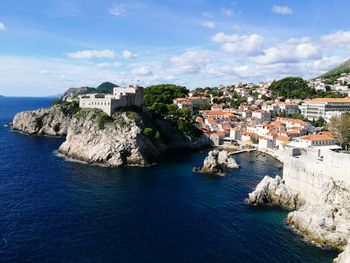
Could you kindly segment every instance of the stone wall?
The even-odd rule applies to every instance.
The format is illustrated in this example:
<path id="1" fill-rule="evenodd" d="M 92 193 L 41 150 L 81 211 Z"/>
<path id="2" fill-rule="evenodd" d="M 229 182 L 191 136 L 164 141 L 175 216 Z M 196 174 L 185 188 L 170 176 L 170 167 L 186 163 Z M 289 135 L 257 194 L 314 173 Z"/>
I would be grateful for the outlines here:
<path id="1" fill-rule="evenodd" d="M 293 149 L 293 153 L 288 154 L 289 158 L 284 158 L 284 167 L 283 178 L 287 186 L 292 190 L 300 193 L 301 197 L 306 200 L 315 196 L 319 195 L 325 182 L 330 178 L 336 181 L 341 181 L 350 188 L 350 155 L 346 154 L 333 152 L 329 150 L 322 150 L 314 148 L 309 148 L 305 149 Z"/>

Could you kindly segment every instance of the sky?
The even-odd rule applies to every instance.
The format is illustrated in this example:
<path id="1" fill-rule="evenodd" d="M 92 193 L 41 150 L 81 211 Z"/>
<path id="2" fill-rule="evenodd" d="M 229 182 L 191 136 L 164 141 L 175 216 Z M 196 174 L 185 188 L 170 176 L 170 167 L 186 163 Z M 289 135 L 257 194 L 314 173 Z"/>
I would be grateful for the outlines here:
<path id="1" fill-rule="evenodd" d="M 173 83 L 191 88 L 233 84 L 239 82 L 271 81 L 287 76 L 300 76 L 307 79 L 315 77 L 350 58 L 350 23 L 348 17 L 350 1 L 346 0 L 201 0 L 155 0 L 151 1 L 85 0 L 0 0 L 0 94 L 7 96 L 46 96 L 59 94 L 71 87 L 90 86 L 95 87 L 106 80 L 121 85 L 138 83 L 144 86 L 163 83 Z"/>

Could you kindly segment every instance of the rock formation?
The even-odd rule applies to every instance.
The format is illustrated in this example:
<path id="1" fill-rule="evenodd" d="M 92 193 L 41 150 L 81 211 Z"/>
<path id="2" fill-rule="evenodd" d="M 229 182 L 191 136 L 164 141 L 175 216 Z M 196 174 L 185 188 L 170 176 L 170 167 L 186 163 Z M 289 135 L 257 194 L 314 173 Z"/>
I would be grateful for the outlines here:
<path id="1" fill-rule="evenodd" d="M 87 87 L 82 87 L 78 88 L 71 88 L 66 91 L 62 96 L 60 99 L 62 100 L 60 101 L 71 101 L 78 98 L 79 95 L 90 94 L 88 93 L 93 93 L 95 92 L 95 88 Z"/>
<path id="2" fill-rule="evenodd" d="M 272 204 L 281 206 L 292 209 L 296 209 L 300 207 L 303 202 L 298 198 L 298 194 L 294 193 L 289 190 L 280 176 L 276 176 L 276 178 L 272 178 L 266 175 L 261 182 L 257 186 L 255 190 L 251 193 L 249 193 L 248 202 L 249 204 L 254 205 Z"/>
<path id="3" fill-rule="evenodd" d="M 350 262 L 350 241 L 349 239 L 348 244 L 343 252 L 341 254 L 340 253 L 336 259 L 334 259 L 334 263 L 346 263 Z"/>
<path id="4" fill-rule="evenodd" d="M 98 126 L 98 120 L 100 117 L 100 112 L 97 110 L 82 110 L 82 113 L 78 114 L 71 120 L 71 124 L 68 129 L 66 140 L 59 148 L 58 152 L 68 157 L 94 164 L 101 164 L 114 167 L 124 165 L 146 165 L 150 163 L 152 159 L 156 158 L 166 147 L 162 142 L 152 142 L 152 140 L 143 134 L 142 125 L 137 125 L 136 121 L 127 117 L 125 112 L 116 112 L 109 121 L 105 123 L 103 128 Z"/>
<path id="5" fill-rule="evenodd" d="M 74 102 L 66 102 L 46 109 L 16 113 L 12 125 L 14 130 L 29 134 L 45 135 L 66 137 L 66 141 L 59 147 L 58 152 L 69 158 L 86 162 L 90 164 L 96 164 L 114 167 L 124 165 L 138 165 L 143 166 L 151 163 L 166 151 L 187 148 L 185 149 L 195 150 L 203 148 L 208 145 L 208 141 L 199 138 L 193 139 L 186 137 L 167 121 L 159 120 L 155 120 L 145 113 L 140 110 L 123 110 L 116 112 L 110 118 L 101 111 L 96 109 L 79 109 Z M 144 128 L 149 128 L 154 131 L 154 136 L 157 130 L 161 136 L 158 138 L 144 134 Z"/>
<path id="6" fill-rule="evenodd" d="M 350 194 L 349 173 L 350 155 L 341 153 L 336 153 L 326 149 L 311 149 L 295 149 L 294 152 L 288 154 L 284 163 L 283 180 L 279 177 L 274 178 L 266 177 L 261 181 L 253 192 L 249 194 L 248 203 L 257 205 L 269 203 L 277 205 L 281 205 L 296 210 L 288 214 L 287 223 L 303 235 L 309 240 L 314 242 L 322 246 L 340 250 L 345 250 L 334 262 L 350 262 Z"/>
<path id="7" fill-rule="evenodd" d="M 310 240 L 325 246 L 338 249 L 344 249 L 350 236 L 350 193 L 341 182 L 336 182 L 330 178 L 324 185 L 320 194 L 311 199 L 307 200 L 306 204 L 296 211 L 292 212 L 288 215 L 288 223 L 293 226 Z"/>
<path id="8" fill-rule="evenodd" d="M 33 111 L 29 111 L 21 112 L 17 113 L 14 118 L 12 124 L 13 129 L 24 133 L 31 134 L 45 135 L 56 136 L 65 136 L 67 133 L 71 118 L 69 114 L 61 110 L 59 106 L 55 106 L 45 109 L 41 109 Z"/>
<path id="9" fill-rule="evenodd" d="M 204 173 L 215 174 L 223 176 L 226 174 L 226 170 L 229 168 L 231 169 L 235 169 L 239 168 L 239 166 L 236 162 L 230 155 L 227 151 L 223 151 L 213 150 L 208 153 L 208 155 L 204 161 L 203 166 L 202 168 L 196 168 L 196 167 L 192 170 L 195 172 Z"/>

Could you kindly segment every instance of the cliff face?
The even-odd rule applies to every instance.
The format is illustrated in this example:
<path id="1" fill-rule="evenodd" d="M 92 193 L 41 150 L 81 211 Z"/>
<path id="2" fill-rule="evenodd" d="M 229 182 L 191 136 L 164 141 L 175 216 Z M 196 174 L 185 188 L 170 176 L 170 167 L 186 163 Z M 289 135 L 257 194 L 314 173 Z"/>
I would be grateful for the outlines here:
<path id="1" fill-rule="evenodd" d="M 288 215 L 287 223 L 293 227 L 310 240 L 323 246 L 343 250 L 350 246 L 348 243 L 350 236 L 350 185 L 349 181 L 350 159 L 350 155 L 346 154 L 330 152 L 330 150 L 310 149 L 305 149 L 294 156 L 290 155 L 286 158 L 284 163 L 283 180 L 279 177 L 275 178 L 265 177 L 262 181 L 249 196 L 248 202 L 254 204 L 261 204 L 270 203 L 276 205 L 283 205 L 295 210 Z M 344 254 L 339 258 L 339 262 L 350 262 L 349 253 L 349 247 Z"/>
<path id="2" fill-rule="evenodd" d="M 255 190 L 251 194 L 249 192 L 248 203 L 252 205 L 257 205 L 272 204 L 282 206 L 291 209 L 295 209 L 299 208 L 302 204 L 302 202 L 299 198 L 298 194 L 293 192 L 289 190 L 285 183 L 280 176 L 276 176 L 276 178 L 272 178 L 266 175 L 261 182 L 257 186 Z"/>
<path id="3" fill-rule="evenodd" d="M 55 106 L 50 108 L 31 111 L 20 112 L 16 114 L 13 120 L 12 125 L 13 129 L 24 133 L 31 134 L 45 135 L 56 136 L 66 136 L 67 132 L 70 122 L 70 116 L 63 111 L 57 106 Z"/>
<path id="4" fill-rule="evenodd" d="M 101 115 L 99 111 L 87 110 L 72 119 L 68 129 L 66 140 L 59 148 L 58 151 L 68 157 L 94 164 L 101 164 L 109 166 L 134 165 L 145 165 L 149 163 L 161 153 L 166 147 L 161 141 L 154 143 L 148 137 L 143 134 L 142 124 L 137 124 L 135 120 L 128 118 L 126 112 L 121 112 L 115 113 L 109 121 L 105 123 L 103 128 L 99 127 L 98 123 Z"/>
<path id="5" fill-rule="evenodd" d="M 21 112 L 16 115 L 13 120 L 13 129 L 24 133 L 31 134 L 58 136 L 66 137 L 66 141 L 59 147 L 58 151 L 67 157 L 89 163 L 115 167 L 123 165 L 139 165 L 143 166 L 151 163 L 166 151 L 180 148 L 195 149 L 199 149 L 208 145 L 208 141 L 204 140 L 192 140 L 188 138 L 175 129 L 169 122 L 158 120 L 154 120 L 144 112 L 140 111 L 122 111 L 114 113 L 111 118 L 107 116 L 99 110 L 87 109 L 82 109 L 78 112 L 74 103 L 68 103 L 62 109 L 62 105 L 58 105 L 47 109 L 42 109 L 34 111 Z M 145 129 L 153 130 L 149 135 L 144 132 Z M 159 135 L 155 136 L 158 130 Z"/>

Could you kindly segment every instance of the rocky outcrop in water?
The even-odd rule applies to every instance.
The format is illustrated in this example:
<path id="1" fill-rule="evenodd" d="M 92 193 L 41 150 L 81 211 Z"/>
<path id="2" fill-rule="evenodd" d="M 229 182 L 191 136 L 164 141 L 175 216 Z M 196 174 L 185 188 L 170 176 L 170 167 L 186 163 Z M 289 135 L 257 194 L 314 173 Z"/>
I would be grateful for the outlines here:
<path id="1" fill-rule="evenodd" d="M 14 118 L 12 126 L 14 130 L 29 134 L 60 136 L 66 137 L 66 141 L 59 147 L 58 152 L 69 158 L 93 164 L 115 167 L 123 165 L 138 165 L 143 166 L 151 163 L 166 151 L 181 149 L 197 150 L 207 146 L 210 141 L 201 138 L 193 139 L 186 137 L 180 132 L 169 122 L 162 120 L 156 120 L 152 118 L 146 113 L 139 109 L 127 109 L 118 111 L 110 117 L 99 110 L 93 109 L 79 109 L 76 102 L 65 102 L 47 109 L 42 109 L 34 111 L 20 112 Z"/>
<path id="2" fill-rule="evenodd" d="M 336 182 L 330 178 L 324 184 L 320 194 L 311 199 L 307 200 L 306 204 L 296 211 L 292 212 L 288 215 L 288 223 L 293 226 L 310 240 L 325 246 L 338 249 L 344 249 L 347 244 L 350 237 L 350 191 L 340 182 Z"/>
<path id="3" fill-rule="evenodd" d="M 248 195 L 248 203 L 255 205 L 269 204 L 278 205 L 292 209 L 297 211 L 289 212 L 287 222 L 308 239 L 323 246 L 339 249 L 344 249 L 350 237 L 350 192 L 341 183 L 337 183 L 330 178 L 323 186 L 321 194 L 316 195 L 312 198 L 305 201 L 300 199 L 297 193 L 292 192 L 285 184 L 281 177 L 273 178 L 266 176 L 258 185 L 254 191 Z"/>
<path id="4" fill-rule="evenodd" d="M 198 168 L 194 167 L 193 171 L 195 172 L 202 173 L 215 174 L 223 176 L 226 174 L 226 170 L 229 168 L 230 169 L 235 169 L 239 168 L 239 166 L 236 162 L 230 155 L 227 151 L 223 150 L 224 151 L 213 150 L 208 153 L 208 155 L 204 161 L 203 166 L 204 167 Z"/>
<path id="5" fill-rule="evenodd" d="M 54 106 L 46 109 L 41 109 L 33 111 L 29 111 L 21 112 L 17 113 L 14 118 L 12 124 L 12 128 L 17 131 L 33 135 L 33 134 L 55 136 L 66 136 L 68 128 L 70 124 L 71 117 L 68 110 L 67 113 L 58 106 Z"/>
<path id="6" fill-rule="evenodd" d="M 348 244 L 343 252 L 340 254 L 338 256 L 333 262 L 336 263 L 349 263 L 350 261 L 350 241 L 349 239 Z"/>
<path id="7" fill-rule="evenodd" d="M 142 124 L 137 124 L 135 120 L 127 116 L 127 112 L 117 112 L 110 118 L 106 118 L 105 123 L 101 124 L 101 113 L 96 110 L 83 110 L 72 119 L 67 134 L 66 141 L 59 147 L 58 152 L 70 158 L 93 164 L 98 164 L 115 167 L 123 165 L 147 165 L 162 152 L 167 148 L 161 141 L 155 141 L 143 134 Z"/>
<path id="8" fill-rule="evenodd" d="M 255 190 L 250 194 L 249 192 L 248 203 L 252 205 L 259 205 L 270 204 L 279 205 L 288 208 L 292 209 L 296 209 L 301 206 L 302 202 L 299 198 L 298 194 L 294 193 L 288 189 L 284 182 L 280 176 L 276 176 L 276 178 L 268 177 L 270 176 L 265 176 L 261 182 L 257 186 Z"/>

